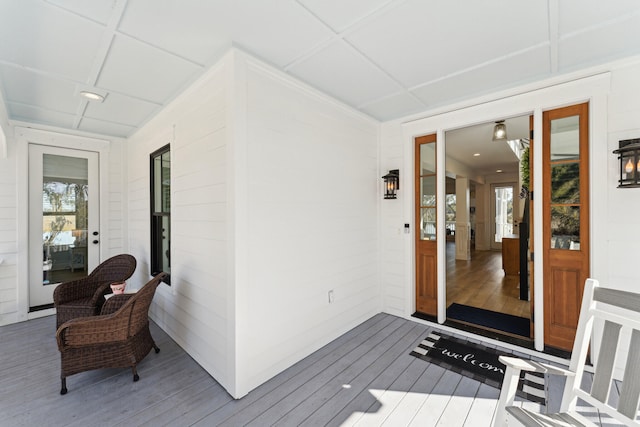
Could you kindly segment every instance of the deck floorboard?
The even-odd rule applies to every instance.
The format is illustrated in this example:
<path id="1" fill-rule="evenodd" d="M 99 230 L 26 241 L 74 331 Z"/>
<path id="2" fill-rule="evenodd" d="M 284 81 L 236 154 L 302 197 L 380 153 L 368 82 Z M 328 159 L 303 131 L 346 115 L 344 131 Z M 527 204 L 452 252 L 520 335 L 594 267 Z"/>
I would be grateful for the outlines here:
<path id="1" fill-rule="evenodd" d="M 152 352 L 139 364 L 140 381 L 133 383 L 129 369 L 107 369 L 81 373 L 67 378 L 69 393 L 63 397 L 59 393 L 59 355 L 55 340 L 55 316 L 0 327 L 2 350 L 0 354 L 0 425 L 22 426 L 47 425 L 83 426 L 337 426 L 489 426 L 493 418 L 499 390 L 409 355 L 410 351 L 435 328 L 390 315 L 380 314 L 369 319 L 271 379 L 241 399 L 235 400 L 163 331 L 152 322 L 151 332 L 162 351 L 158 354 Z M 550 382 L 549 389 L 553 401 L 558 401 L 563 384 Z M 519 400 L 519 404 L 529 406 L 536 404 Z"/>

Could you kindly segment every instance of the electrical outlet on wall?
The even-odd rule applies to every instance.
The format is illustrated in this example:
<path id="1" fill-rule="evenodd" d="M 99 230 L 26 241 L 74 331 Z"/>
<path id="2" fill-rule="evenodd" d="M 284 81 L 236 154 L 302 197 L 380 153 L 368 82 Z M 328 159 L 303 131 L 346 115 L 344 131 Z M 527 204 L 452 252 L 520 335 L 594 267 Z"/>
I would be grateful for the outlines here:
<path id="1" fill-rule="evenodd" d="M 335 299 L 334 292 L 333 290 L 329 290 L 328 293 L 328 301 L 329 303 L 333 303 Z"/>

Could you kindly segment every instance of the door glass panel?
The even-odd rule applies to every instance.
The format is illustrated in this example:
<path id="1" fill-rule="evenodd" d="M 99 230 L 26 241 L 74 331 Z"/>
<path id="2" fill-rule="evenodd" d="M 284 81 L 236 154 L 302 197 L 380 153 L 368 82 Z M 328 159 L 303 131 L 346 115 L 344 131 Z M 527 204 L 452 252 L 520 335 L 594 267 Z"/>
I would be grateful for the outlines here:
<path id="1" fill-rule="evenodd" d="M 579 163 L 561 163 L 552 165 L 551 170 L 551 199 L 552 203 L 567 204 L 574 204 L 580 202 L 580 190 Z"/>
<path id="2" fill-rule="evenodd" d="M 420 203 L 420 216 L 419 220 L 420 226 L 420 233 L 419 235 L 421 240 L 436 240 L 437 218 L 436 209 L 437 203 L 436 196 L 437 192 L 436 185 L 436 146 L 435 142 L 420 144 L 419 172 L 420 176 L 419 180 L 420 190 L 418 203 Z"/>
<path id="3" fill-rule="evenodd" d="M 551 162 L 558 160 L 562 161 L 575 160 L 579 160 L 579 116 L 571 116 L 569 117 L 552 120 L 551 125 L 550 146 Z"/>
<path id="4" fill-rule="evenodd" d="M 502 242 L 502 237 L 513 234 L 513 187 L 511 186 L 499 187 L 500 186 L 494 187 L 495 209 L 495 232 L 494 239 L 496 243 Z"/>
<path id="5" fill-rule="evenodd" d="M 43 285 L 49 285 L 56 284 L 86 275 L 87 265 L 88 190 L 88 159 L 82 158 L 43 154 L 42 222 Z"/>
<path id="6" fill-rule="evenodd" d="M 550 222 L 551 226 L 551 238 L 550 245 L 552 249 L 580 250 L 580 205 L 581 201 L 580 192 L 580 150 L 579 115 L 551 120 L 550 148 L 551 156 L 550 178 L 551 194 L 550 206 L 551 212 Z"/>
<path id="7" fill-rule="evenodd" d="M 580 250 L 580 207 L 576 206 L 556 206 L 551 208 L 551 248 L 557 249 Z"/>
<path id="8" fill-rule="evenodd" d="M 436 240 L 436 208 L 422 208 L 420 222 L 421 240 Z"/>
<path id="9" fill-rule="evenodd" d="M 421 177 L 421 206 L 436 206 L 436 176 L 429 176 L 427 177 Z"/>
<path id="10" fill-rule="evenodd" d="M 427 143 L 420 146 L 421 171 L 420 175 L 436 174 L 436 162 L 435 143 Z"/>

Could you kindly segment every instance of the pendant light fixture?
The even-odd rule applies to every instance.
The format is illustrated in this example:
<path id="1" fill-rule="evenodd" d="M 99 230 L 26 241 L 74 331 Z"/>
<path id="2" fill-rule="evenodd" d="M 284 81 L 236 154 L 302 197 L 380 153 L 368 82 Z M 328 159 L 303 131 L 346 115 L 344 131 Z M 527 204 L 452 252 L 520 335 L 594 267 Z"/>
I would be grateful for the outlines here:
<path id="1" fill-rule="evenodd" d="M 502 120 L 494 122 L 496 123 L 494 127 L 493 136 L 492 140 L 495 141 L 506 141 L 507 139 L 507 132 L 506 125 L 503 120 Z"/>

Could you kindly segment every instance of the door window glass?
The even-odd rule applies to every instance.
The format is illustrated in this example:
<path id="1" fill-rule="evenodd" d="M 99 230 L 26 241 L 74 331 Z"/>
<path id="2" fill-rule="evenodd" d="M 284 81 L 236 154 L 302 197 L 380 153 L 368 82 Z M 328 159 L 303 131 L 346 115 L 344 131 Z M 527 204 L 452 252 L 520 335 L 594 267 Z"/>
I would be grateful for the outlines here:
<path id="1" fill-rule="evenodd" d="M 420 196 L 419 200 L 420 206 L 420 216 L 419 220 L 420 232 L 420 240 L 436 240 L 436 229 L 437 224 L 436 205 L 436 154 L 435 150 L 436 146 L 435 142 L 425 143 L 420 145 L 420 172 Z"/>
<path id="2" fill-rule="evenodd" d="M 551 186 L 550 221 L 551 237 L 550 244 L 553 249 L 580 250 L 580 205 L 581 201 L 580 194 L 580 152 L 579 115 L 556 119 L 551 121 L 550 144 L 551 162 L 549 182 Z"/>
<path id="3" fill-rule="evenodd" d="M 86 275 L 87 265 L 88 184 L 88 159 L 82 158 L 43 154 L 42 224 L 43 286 L 56 284 Z"/>

